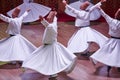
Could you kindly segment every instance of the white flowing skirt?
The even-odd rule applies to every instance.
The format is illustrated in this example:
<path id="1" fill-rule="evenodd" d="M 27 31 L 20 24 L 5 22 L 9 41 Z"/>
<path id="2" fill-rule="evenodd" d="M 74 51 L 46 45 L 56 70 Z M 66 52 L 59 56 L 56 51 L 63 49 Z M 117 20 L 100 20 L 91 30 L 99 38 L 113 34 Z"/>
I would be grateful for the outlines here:
<path id="1" fill-rule="evenodd" d="M 88 42 L 94 42 L 98 44 L 100 48 L 102 46 L 106 40 L 108 40 L 108 38 L 104 36 L 104 35 L 97 31 L 89 27 L 83 27 L 85 28 L 80 28 L 80 30 L 79 30 L 75 33 L 73 35 L 68 42 L 68 44 L 67 48 L 73 52 L 74 53 L 80 52 L 84 52 L 88 47 L 89 46 Z"/>
<path id="2" fill-rule="evenodd" d="M 19 15 L 20 17 L 26 10 L 31 9 L 31 10 L 27 16 L 23 19 L 23 22 L 32 22 L 38 20 L 40 15 L 44 17 L 48 14 L 51 9 L 51 8 L 48 7 L 40 4 L 34 3 L 24 3 L 18 6 L 19 8 L 20 6 L 21 11 Z M 12 17 L 12 14 L 15 8 L 11 10 L 6 13 L 11 17 Z"/>
<path id="3" fill-rule="evenodd" d="M 18 35 L 10 37 L 0 40 L 0 61 L 24 61 L 36 48 L 36 47 L 21 35 Z"/>
<path id="4" fill-rule="evenodd" d="M 71 64 L 73 64 L 74 61 L 75 63 L 76 58 L 77 57 L 61 44 L 57 42 L 54 43 L 49 45 L 45 45 L 41 46 L 36 50 L 34 51 L 32 55 L 27 58 L 23 63 L 22 67 L 29 68 L 39 72 L 42 74 L 47 75 L 51 75 L 56 74 L 62 71 L 64 71 L 70 68 L 71 67 L 72 69 Z"/>
<path id="5" fill-rule="evenodd" d="M 111 66 L 116 67 L 120 67 L 120 39 L 116 39 L 110 38 L 112 39 L 107 40 L 103 47 L 101 48 L 96 52 L 92 55 L 90 57 L 95 63 L 96 64 L 98 62 Z"/>

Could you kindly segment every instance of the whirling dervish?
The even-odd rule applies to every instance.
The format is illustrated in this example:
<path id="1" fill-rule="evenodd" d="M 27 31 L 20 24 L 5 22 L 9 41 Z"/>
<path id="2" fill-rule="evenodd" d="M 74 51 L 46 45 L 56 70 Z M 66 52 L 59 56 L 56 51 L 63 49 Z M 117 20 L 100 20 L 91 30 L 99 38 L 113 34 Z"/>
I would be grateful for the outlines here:
<path id="1" fill-rule="evenodd" d="M 48 7 L 37 3 L 34 3 L 34 0 L 23 0 L 23 3 L 20 5 L 16 7 L 20 7 L 21 11 L 19 15 L 20 17 L 25 11 L 25 10 L 29 8 L 30 10 L 31 8 L 31 10 L 27 16 L 25 17 L 23 21 L 24 23 L 31 22 L 35 21 L 39 19 L 39 16 L 43 16 L 44 17 L 48 14 L 51 9 L 51 8 Z M 11 17 L 12 17 L 12 12 L 13 12 L 15 8 L 7 12 L 7 15 Z"/>

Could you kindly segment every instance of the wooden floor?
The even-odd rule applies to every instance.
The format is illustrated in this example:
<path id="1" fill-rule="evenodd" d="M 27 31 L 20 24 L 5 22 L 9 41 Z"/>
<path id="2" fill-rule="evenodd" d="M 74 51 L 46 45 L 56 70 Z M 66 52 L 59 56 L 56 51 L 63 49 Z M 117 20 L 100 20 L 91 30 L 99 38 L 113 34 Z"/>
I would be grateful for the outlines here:
<path id="1" fill-rule="evenodd" d="M 76 54 L 78 57 L 77 63 L 73 71 L 70 73 L 69 74 L 61 73 L 58 74 L 58 80 L 120 80 L 120 72 L 119 72 L 116 70 L 111 69 L 110 73 L 110 77 L 107 77 L 107 68 L 106 66 L 102 66 L 98 68 L 97 68 L 90 62 L 89 58 L 85 57 L 81 57 L 80 54 Z M 43 75 L 35 71 L 27 69 L 25 72 L 24 69 L 20 68 L 17 68 L 16 65 L 12 64 L 9 63 L 9 64 L 0 65 L 0 80 L 48 80 L 48 76 Z M 23 25 L 22 31 L 22 35 L 25 37 L 35 45 L 38 47 L 43 44 L 41 43 L 43 32 L 44 32 L 44 28 L 41 24 L 37 23 L 32 23 L 29 25 Z M 77 32 L 77 28 L 75 27 L 73 22 L 59 22 L 58 25 L 58 41 L 64 45 L 67 46 L 67 43 L 69 39 L 76 30 Z M 107 33 L 108 33 L 108 25 L 105 23 L 96 22 L 92 22 L 92 28 L 96 29 L 97 30 L 108 37 L 109 37 Z M 4 23 L 0 23 L 0 39 L 7 36 L 8 35 L 3 32 L 6 30 L 7 25 Z M 91 54 L 96 51 L 99 48 L 94 42 L 91 46 Z"/>

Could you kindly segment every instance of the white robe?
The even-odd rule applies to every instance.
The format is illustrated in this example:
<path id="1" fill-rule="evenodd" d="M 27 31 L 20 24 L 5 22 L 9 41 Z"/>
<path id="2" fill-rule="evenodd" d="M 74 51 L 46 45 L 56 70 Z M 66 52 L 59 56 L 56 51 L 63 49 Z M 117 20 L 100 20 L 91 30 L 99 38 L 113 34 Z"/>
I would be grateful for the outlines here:
<path id="1" fill-rule="evenodd" d="M 92 55 L 90 57 L 95 63 L 99 62 L 104 64 L 107 65 L 115 67 L 120 67 L 120 39 L 110 38 L 105 42 L 104 46 L 103 46 L 96 52 Z M 106 14 L 102 9 L 101 12 L 102 15 L 106 20 L 109 26 L 109 35 L 111 36 L 120 38 L 120 21 L 112 18 Z"/>
<path id="2" fill-rule="evenodd" d="M 91 10 L 93 11 L 89 14 L 90 16 L 90 20 L 93 21 L 99 19 L 101 16 L 100 12 L 99 14 L 99 9 L 95 8 L 97 9 Z M 74 2 L 69 4 L 69 6 L 70 6 L 75 9 L 78 10 L 80 10 L 80 7 L 83 3 L 84 2 L 89 0 L 78 0 L 80 1 L 76 1 Z M 75 14 L 68 10 L 70 9 L 66 8 L 65 11 L 65 13 L 71 16 L 76 18 L 76 16 Z M 91 9 L 90 8 L 94 6 L 91 2 L 90 5 L 85 9 L 87 10 Z M 79 20 L 78 22 L 80 22 Z M 77 20 L 78 19 L 76 19 L 76 20 Z"/>
<path id="3" fill-rule="evenodd" d="M 21 11 L 19 16 L 21 16 L 27 9 L 31 9 L 31 10 L 27 16 L 23 19 L 23 22 L 31 22 L 35 21 L 39 19 L 39 16 L 43 16 L 43 17 L 47 15 L 51 9 L 51 8 L 48 7 L 40 4 L 34 3 L 33 0 L 23 0 L 23 3 L 20 5 L 16 7 L 20 7 Z M 15 8 L 11 10 L 6 13 L 11 17 L 12 17 L 12 14 Z"/>
<path id="4" fill-rule="evenodd" d="M 12 36 L 5 38 L 1 40 L 0 41 L 0 61 L 24 61 L 27 56 L 31 54 L 29 53 L 32 53 L 36 48 L 33 44 L 26 39 L 20 34 L 22 22 L 23 18 L 28 15 L 28 12 L 25 12 L 23 15 L 18 18 L 10 18 L 5 16 L 1 14 L 0 15 L 0 19 L 2 19 L 4 21 L 9 23 L 6 33 L 10 34 L 11 35 L 15 35 L 13 36 Z"/>
<path id="5" fill-rule="evenodd" d="M 91 7 L 89 11 L 79 10 L 77 10 L 73 8 L 68 5 L 65 7 L 69 10 L 76 15 L 76 19 L 77 19 L 75 23 L 75 26 L 80 27 L 81 27 L 77 32 L 73 34 L 73 35 L 68 42 L 68 44 L 67 48 L 73 52 L 74 53 L 83 52 L 87 49 L 89 45 L 88 42 L 94 42 L 98 44 L 100 48 L 107 39 L 107 37 L 106 37 L 99 32 L 94 29 L 90 28 L 90 13 L 97 7 L 95 6 L 100 6 L 101 4 L 100 2 L 98 3 L 92 7 Z"/>
<path id="6" fill-rule="evenodd" d="M 54 21 L 54 22 L 49 24 L 46 20 L 43 20 L 42 23 L 46 28 L 43 36 L 43 41 L 42 41 L 44 45 L 40 46 L 37 50 L 34 51 L 32 55 L 27 58 L 23 63 L 22 67 L 29 68 L 39 72 L 42 74 L 47 75 L 51 75 L 56 74 L 62 71 L 71 70 L 73 68 L 74 64 L 74 63 L 76 60 L 76 56 L 60 43 L 58 42 L 57 41 L 57 19 L 55 16 Z"/>

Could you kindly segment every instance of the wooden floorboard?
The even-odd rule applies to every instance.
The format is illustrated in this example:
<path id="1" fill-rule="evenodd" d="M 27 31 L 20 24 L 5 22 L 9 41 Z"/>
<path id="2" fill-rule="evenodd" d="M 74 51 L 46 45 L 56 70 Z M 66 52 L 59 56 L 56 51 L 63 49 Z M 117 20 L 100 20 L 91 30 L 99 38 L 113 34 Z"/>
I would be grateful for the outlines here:
<path id="1" fill-rule="evenodd" d="M 110 73 L 110 77 L 107 77 L 107 68 L 106 66 L 102 66 L 98 68 L 97 68 L 90 62 L 89 58 L 85 57 L 82 57 L 78 54 L 76 54 L 78 57 L 77 63 L 74 69 L 71 73 L 67 74 L 63 73 L 59 73 L 57 79 L 60 80 L 120 80 L 120 72 L 119 72 L 115 70 L 111 69 Z M 29 69 L 17 68 L 16 65 L 12 64 L 9 63 L 9 64 L 0 65 L 0 80 L 48 80 L 48 76 L 43 75 L 35 71 Z M 41 42 L 42 40 L 42 36 L 44 31 L 44 27 L 39 23 L 35 23 L 35 24 L 32 23 L 28 25 L 23 25 L 22 31 L 22 35 L 25 37 L 35 45 L 38 47 L 43 44 Z M 58 25 L 58 41 L 64 45 L 65 46 L 67 46 L 67 42 L 74 32 L 78 30 L 75 26 L 74 28 L 74 23 L 72 22 L 59 22 Z M 92 23 L 91 27 L 97 30 L 108 37 L 109 37 L 108 32 L 108 25 L 104 22 L 92 22 Z M 7 25 L 6 23 L 0 23 L 0 39 L 7 36 L 5 32 Z M 99 48 L 95 43 L 91 45 L 91 54 L 96 51 Z"/>

